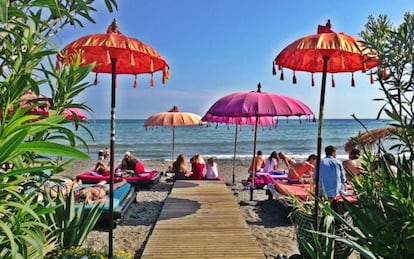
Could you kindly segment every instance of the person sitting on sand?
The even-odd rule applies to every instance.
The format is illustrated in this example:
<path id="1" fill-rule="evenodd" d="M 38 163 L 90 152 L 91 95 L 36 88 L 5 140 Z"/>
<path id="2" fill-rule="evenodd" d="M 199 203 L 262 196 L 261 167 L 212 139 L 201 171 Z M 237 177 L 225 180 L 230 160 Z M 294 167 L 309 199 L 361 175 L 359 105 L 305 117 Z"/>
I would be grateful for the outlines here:
<path id="1" fill-rule="evenodd" d="M 213 157 L 209 157 L 211 158 L 208 158 L 206 166 L 206 170 L 205 179 L 214 180 L 219 179 L 218 167 L 216 162 L 215 162 Z"/>
<path id="2" fill-rule="evenodd" d="M 278 155 L 276 151 L 273 151 L 270 155 L 265 161 L 265 163 L 263 171 L 269 173 L 277 170 L 278 166 Z"/>
<path id="3" fill-rule="evenodd" d="M 184 154 L 180 154 L 174 162 L 171 169 L 171 173 L 175 174 L 174 175 L 174 179 L 177 180 L 190 179 L 191 175 L 193 174 L 191 171 L 187 170 L 186 158 Z"/>
<path id="4" fill-rule="evenodd" d="M 349 160 L 343 161 L 342 164 L 347 174 L 347 178 L 349 181 L 349 174 L 352 174 L 356 176 L 360 174 L 361 164 L 362 166 L 360 159 L 359 160 L 360 151 L 357 149 L 353 149 L 348 153 Z"/>
<path id="5" fill-rule="evenodd" d="M 260 149 L 258 152 L 257 150 L 257 154 L 254 158 L 248 170 L 248 171 L 250 175 L 254 172 L 260 172 L 262 171 L 265 164 L 265 160 L 264 160 L 262 151 Z"/>
<path id="6" fill-rule="evenodd" d="M 98 201 L 100 203 L 105 203 L 106 201 L 106 194 L 108 194 L 110 190 L 110 186 L 106 184 L 106 181 L 102 181 L 94 185 L 79 189 L 74 192 L 76 201 L 78 203 L 84 202 L 86 204 L 93 204 Z M 122 181 L 114 183 L 113 185 L 113 189 L 114 191 L 122 186 L 128 182 L 124 178 Z"/>
<path id="7" fill-rule="evenodd" d="M 191 158 L 190 161 L 193 174 L 191 175 L 191 179 L 202 179 L 204 178 L 204 174 L 205 162 L 201 155 L 197 154 Z"/>
<path id="8" fill-rule="evenodd" d="M 285 155 L 288 165 L 289 163 L 288 177 L 288 181 L 292 183 L 306 182 L 310 182 L 312 178 L 312 175 L 314 168 L 316 162 L 317 156 L 313 154 L 311 154 L 305 161 L 293 162 L 291 162 L 295 160 L 289 158 Z M 309 177 L 305 177 L 309 180 L 307 180 L 303 178 L 307 175 Z"/>

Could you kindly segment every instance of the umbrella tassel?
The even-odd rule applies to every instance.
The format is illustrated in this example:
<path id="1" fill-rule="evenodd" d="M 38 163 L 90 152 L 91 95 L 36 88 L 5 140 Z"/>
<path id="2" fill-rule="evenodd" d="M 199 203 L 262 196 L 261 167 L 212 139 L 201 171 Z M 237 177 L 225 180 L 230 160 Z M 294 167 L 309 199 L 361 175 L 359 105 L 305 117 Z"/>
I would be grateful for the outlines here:
<path id="1" fill-rule="evenodd" d="M 136 74 L 135 77 L 133 87 L 136 88 L 138 87 L 137 76 Z"/>
<path id="2" fill-rule="evenodd" d="M 94 85 L 96 85 L 98 84 L 98 73 L 95 74 Z"/>
<path id="3" fill-rule="evenodd" d="M 284 80 L 283 68 L 282 70 L 281 68 L 280 80 Z"/>
<path id="4" fill-rule="evenodd" d="M 154 70 L 153 60 L 151 57 L 150 64 L 150 71 L 151 73 L 155 71 Z"/>
<path id="5" fill-rule="evenodd" d="M 373 73 L 371 69 L 370 74 L 370 83 L 373 84 L 374 82 Z"/>
<path id="6" fill-rule="evenodd" d="M 135 61 L 132 51 L 130 54 L 130 65 L 133 67 L 135 67 Z"/>
<path id="7" fill-rule="evenodd" d="M 118 80 L 116 76 L 115 78 L 115 88 L 119 87 L 118 86 Z"/>
<path id="8" fill-rule="evenodd" d="M 383 68 L 382 71 L 382 79 L 385 80 L 387 76 L 387 72 L 385 68 Z"/>
<path id="9" fill-rule="evenodd" d="M 311 75 L 311 84 L 313 88 L 315 85 L 314 74 L 313 72 Z"/>
<path id="10" fill-rule="evenodd" d="M 57 60 L 55 63 L 55 67 L 56 71 L 59 71 L 60 69 L 60 62 Z"/>
<path id="11" fill-rule="evenodd" d="M 355 87 L 355 84 L 354 73 L 352 73 L 351 86 L 354 87 Z"/>
<path id="12" fill-rule="evenodd" d="M 334 81 L 334 76 L 332 73 L 331 77 L 332 75 L 331 80 L 332 88 L 335 88 L 336 86 L 335 79 Z"/>
<path id="13" fill-rule="evenodd" d="M 297 83 L 296 74 L 295 76 L 295 72 L 294 70 L 293 75 L 292 83 L 295 84 Z"/>
<path id="14" fill-rule="evenodd" d="M 150 85 L 152 88 L 155 84 L 153 74 L 151 76 Z"/>
<path id="15" fill-rule="evenodd" d="M 273 61 L 272 72 L 273 75 L 276 75 L 276 68 L 275 65 L 276 67 L 275 61 Z"/>

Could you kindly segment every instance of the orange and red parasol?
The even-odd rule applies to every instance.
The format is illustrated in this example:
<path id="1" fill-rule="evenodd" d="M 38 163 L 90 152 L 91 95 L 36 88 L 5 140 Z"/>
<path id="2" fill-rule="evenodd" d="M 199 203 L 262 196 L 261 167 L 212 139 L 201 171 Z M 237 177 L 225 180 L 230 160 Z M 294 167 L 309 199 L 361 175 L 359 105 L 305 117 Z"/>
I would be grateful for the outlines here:
<path id="1" fill-rule="evenodd" d="M 119 74 L 128 74 L 135 75 L 134 87 L 138 87 L 137 78 L 137 74 L 151 74 L 150 86 L 154 86 L 154 80 L 153 76 L 155 72 L 162 71 L 162 83 L 165 83 L 169 76 L 169 66 L 159 53 L 149 46 L 136 39 L 125 36 L 118 29 L 118 22 L 114 19 L 112 23 L 108 28 L 106 34 L 93 34 L 82 37 L 70 43 L 57 55 L 57 59 L 65 65 L 73 63 L 80 58 L 80 65 L 85 65 L 95 63 L 94 72 L 99 73 L 111 73 L 112 77 L 111 84 L 111 121 L 110 144 L 110 171 L 114 172 L 115 136 L 115 106 L 116 96 L 115 98 L 116 76 Z M 113 246 L 113 239 L 112 241 L 113 229 L 113 173 L 110 176 L 110 183 L 109 222 L 110 226 L 109 237 L 109 257 L 112 258 Z M 97 83 L 97 76 L 94 82 Z"/>
<path id="2" fill-rule="evenodd" d="M 312 73 L 312 86 L 314 86 L 313 73 L 322 73 L 321 91 L 320 95 L 319 116 L 317 151 L 317 161 L 315 190 L 317 196 L 319 188 L 320 165 L 322 138 L 324 103 L 325 99 L 326 77 L 327 73 L 332 73 L 332 86 L 335 87 L 335 83 L 333 73 L 349 72 L 352 73 L 351 85 L 355 86 L 353 72 L 360 71 L 366 72 L 368 70 L 378 66 L 378 57 L 376 53 L 368 44 L 357 38 L 341 33 L 337 33 L 331 30 L 331 24 L 329 19 L 325 26 L 319 25 L 318 27 L 317 34 L 306 36 L 295 41 L 283 49 L 276 57 L 273 62 L 273 74 L 276 74 L 276 65 L 281 71 L 281 78 L 283 81 L 283 68 L 288 68 L 293 70 L 293 83 L 296 83 L 295 71 L 303 71 Z M 318 229 L 319 225 L 318 211 L 319 207 L 315 200 L 315 229 Z M 372 73 L 371 75 L 371 83 L 373 82 Z"/>

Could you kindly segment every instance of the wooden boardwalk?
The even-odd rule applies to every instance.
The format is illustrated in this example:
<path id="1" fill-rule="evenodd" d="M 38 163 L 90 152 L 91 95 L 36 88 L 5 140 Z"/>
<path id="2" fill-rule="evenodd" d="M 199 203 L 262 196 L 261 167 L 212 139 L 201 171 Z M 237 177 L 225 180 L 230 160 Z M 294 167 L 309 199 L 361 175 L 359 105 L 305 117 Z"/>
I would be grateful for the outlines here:
<path id="1" fill-rule="evenodd" d="M 173 189 L 166 201 L 153 231 L 145 247 L 141 258 L 145 259 L 156 258 L 234 258 L 265 258 L 264 254 L 259 247 L 248 226 L 230 189 L 222 181 L 196 181 L 187 180 L 175 182 Z"/>

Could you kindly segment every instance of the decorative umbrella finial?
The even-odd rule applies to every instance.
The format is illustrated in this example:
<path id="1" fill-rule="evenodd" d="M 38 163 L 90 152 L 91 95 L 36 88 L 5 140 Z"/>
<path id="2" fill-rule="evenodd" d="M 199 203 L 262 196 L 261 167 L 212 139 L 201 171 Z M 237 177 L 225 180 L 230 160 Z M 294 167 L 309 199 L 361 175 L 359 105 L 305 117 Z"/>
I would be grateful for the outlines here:
<path id="1" fill-rule="evenodd" d="M 174 105 L 172 109 L 169 110 L 169 112 L 179 112 L 179 111 L 178 107 Z"/>
<path id="2" fill-rule="evenodd" d="M 331 30 L 332 24 L 331 26 L 331 21 L 332 20 L 328 19 L 326 25 L 325 23 L 325 27 L 324 25 L 318 25 L 317 32 L 317 34 L 326 33 L 332 33 L 333 31 Z"/>
<path id="3" fill-rule="evenodd" d="M 118 29 L 118 22 L 114 17 L 113 21 L 109 27 L 108 26 L 107 33 L 111 32 L 112 33 L 120 33 Z"/>
<path id="4" fill-rule="evenodd" d="M 327 28 L 330 29 L 331 29 L 331 21 L 332 20 L 328 19 L 326 25 Z"/>
<path id="5" fill-rule="evenodd" d="M 257 92 L 261 92 L 261 86 L 260 81 L 257 86 Z"/>

